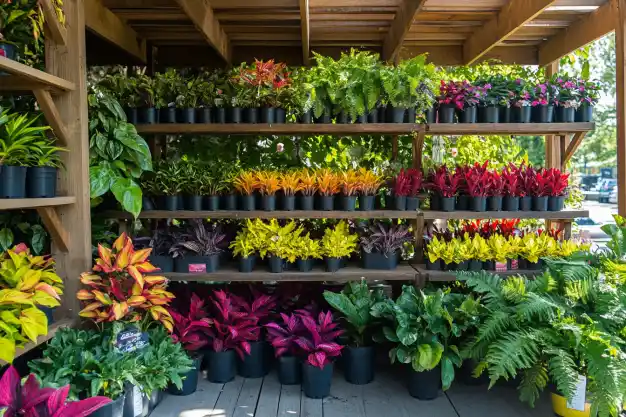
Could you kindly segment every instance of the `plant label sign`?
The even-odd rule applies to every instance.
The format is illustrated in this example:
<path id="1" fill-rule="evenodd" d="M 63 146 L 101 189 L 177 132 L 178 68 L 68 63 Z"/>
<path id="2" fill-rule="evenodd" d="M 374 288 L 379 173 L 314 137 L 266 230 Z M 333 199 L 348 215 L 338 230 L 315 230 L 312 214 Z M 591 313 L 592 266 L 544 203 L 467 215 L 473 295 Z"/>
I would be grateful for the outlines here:
<path id="1" fill-rule="evenodd" d="M 140 416 L 143 412 L 143 398 L 141 390 L 137 386 L 133 386 L 133 417 L 135 417 Z"/>
<path id="2" fill-rule="evenodd" d="M 118 333 L 114 343 L 114 347 L 117 352 L 124 353 L 130 353 L 144 348 L 149 345 L 147 333 L 142 333 L 137 327 L 128 327 Z"/>
<path id="3" fill-rule="evenodd" d="M 206 264 L 189 264 L 188 268 L 188 272 L 191 273 L 205 273 L 206 271 Z"/>
<path id="4" fill-rule="evenodd" d="M 567 408 L 580 411 L 585 411 L 586 395 L 586 377 L 582 375 L 579 375 L 573 397 L 567 401 Z"/>

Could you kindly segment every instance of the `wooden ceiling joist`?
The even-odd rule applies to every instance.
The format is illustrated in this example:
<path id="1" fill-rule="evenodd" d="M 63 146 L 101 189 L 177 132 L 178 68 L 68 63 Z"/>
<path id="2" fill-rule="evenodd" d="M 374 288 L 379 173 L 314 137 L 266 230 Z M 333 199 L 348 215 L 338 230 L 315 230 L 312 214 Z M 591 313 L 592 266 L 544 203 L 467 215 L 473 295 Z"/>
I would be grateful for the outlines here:
<path id="1" fill-rule="evenodd" d="M 300 8 L 302 41 L 303 63 L 304 66 L 308 66 L 310 58 L 310 27 L 309 4 L 309 0 L 300 0 Z"/>
<path id="2" fill-rule="evenodd" d="M 522 27 L 525 24 L 531 21 L 547 8 L 553 4 L 556 0 L 528 0 L 522 1 L 514 0 L 510 0 L 500 11 L 497 16 L 490 20 L 470 36 L 464 44 L 463 49 L 464 62 L 469 65 L 475 62 Z"/>
<path id="3" fill-rule="evenodd" d="M 231 52 L 229 39 L 215 16 L 213 9 L 209 4 L 207 0 L 176 0 L 176 2 L 191 20 L 199 31 L 207 41 L 227 63 L 231 63 Z"/>
<path id="4" fill-rule="evenodd" d="M 141 39 L 135 31 L 101 3 L 100 0 L 84 0 L 85 4 L 84 8 L 85 12 L 85 26 L 101 37 L 116 45 L 143 63 L 147 62 L 146 45 L 145 40 Z"/>
<path id="5" fill-rule="evenodd" d="M 412 25 L 416 15 L 423 6 L 426 1 L 424 0 L 402 0 L 402 2 L 398 7 L 396 15 L 384 40 L 383 47 L 383 59 L 387 61 L 393 60 L 402 47 L 402 44 Z"/>
<path id="6" fill-rule="evenodd" d="M 586 45 L 613 31 L 615 28 L 615 16 L 617 16 L 617 11 L 612 1 L 610 0 L 591 13 L 587 14 L 575 21 L 567 28 L 562 30 L 557 34 L 545 41 L 539 48 L 539 65 L 543 66 L 555 61 L 577 49 Z"/>

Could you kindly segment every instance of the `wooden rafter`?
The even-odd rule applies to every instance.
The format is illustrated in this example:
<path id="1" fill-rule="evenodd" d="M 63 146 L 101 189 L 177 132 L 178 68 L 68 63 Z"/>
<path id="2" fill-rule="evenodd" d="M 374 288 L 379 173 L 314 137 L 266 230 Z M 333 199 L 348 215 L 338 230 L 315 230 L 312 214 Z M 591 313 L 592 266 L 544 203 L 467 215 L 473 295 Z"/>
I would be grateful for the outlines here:
<path id="1" fill-rule="evenodd" d="M 614 30 L 615 28 L 615 18 L 617 11 L 613 1 L 608 1 L 593 12 L 585 15 L 557 34 L 550 38 L 539 47 L 539 65 L 543 66 L 555 61 L 577 49 L 586 45 Z"/>
<path id="2" fill-rule="evenodd" d="M 303 65 L 308 66 L 310 57 L 310 28 L 309 5 L 309 0 L 300 0 L 300 7 L 302 42 Z"/>
<path id="3" fill-rule="evenodd" d="M 69 236 L 67 231 L 64 227 L 62 222 L 55 208 L 49 207 L 41 207 L 36 210 L 51 236 L 52 240 L 61 252 L 68 252 L 69 248 Z"/>
<path id="4" fill-rule="evenodd" d="M 564 167 L 567 163 L 573 156 L 575 152 L 578 148 L 582 142 L 587 132 L 578 132 L 574 134 L 562 157 L 561 166 Z"/>
<path id="5" fill-rule="evenodd" d="M 527 23 L 532 20 L 544 10 L 555 2 L 555 0 L 528 0 L 522 1 L 514 0 L 510 0 L 507 4 L 503 6 L 498 15 L 482 26 L 470 36 L 464 44 L 463 49 L 463 55 L 465 63 L 469 65 L 473 63 L 499 44 L 505 40 Z"/>
<path id="6" fill-rule="evenodd" d="M 426 0 L 402 0 L 401 4 L 398 7 L 395 17 L 387 34 L 384 40 L 383 47 L 383 51 L 382 58 L 387 61 L 392 61 L 401 48 L 402 44 L 412 25 L 416 14 L 420 11 Z"/>
<path id="7" fill-rule="evenodd" d="M 198 30 L 208 42 L 228 64 L 231 62 L 231 56 L 230 43 L 228 38 L 214 14 L 214 12 L 207 0 L 175 0 L 178 4 L 194 24 Z"/>
<path id="8" fill-rule="evenodd" d="M 39 0 L 39 3 L 43 12 L 46 28 L 48 30 L 51 37 L 57 44 L 62 45 L 66 45 L 66 31 L 65 27 L 61 24 L 58 18 L 51 0 Z"/>
<path id="9" fill-rule="evenodd" d="M 46 119 L 56 136 L 62 146 L 68 146 L 69 140 L 67 130 L 49 91 L 42 89 L 38 89 L 33 91 L 38 104 Z"/>
<path id="10" fill-rule="evenodd" d="M 100 0 L 84 0 L 85 20 L 85 26 L 101 37 L 116 45 L 143 63 L 146 63 L 146 41 L 140 37 L 135 31 L 101 3 Z"/>

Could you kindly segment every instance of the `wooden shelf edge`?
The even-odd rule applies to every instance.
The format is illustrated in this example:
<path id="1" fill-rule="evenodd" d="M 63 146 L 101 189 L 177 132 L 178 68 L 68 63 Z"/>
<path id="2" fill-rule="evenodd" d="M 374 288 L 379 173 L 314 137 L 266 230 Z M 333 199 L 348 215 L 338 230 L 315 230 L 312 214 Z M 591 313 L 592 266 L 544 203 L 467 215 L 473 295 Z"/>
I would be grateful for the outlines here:
<path id="1" fill-rule="evenodd" d="M 439 123 L 426 125 L 426 134 L 433 135 L 468 135 L 473 134 L 494 135 L 501 134 L 524 135 L 562 135 L 580 132 L 587 132 L 595 129 L 595 124 L 591 122 L 587 123 L 579 122 L 573 123 L 489 123 L 483 123 L 467 124 L 461 123 L 451 124 Z"/>
<path id="2" fill-rule="evenodd" d="M 386 210 L 363 211 L 306 211 L 302 210 L 288 211 L 229 211 L 225 210 L 211 211 L 194 211 L 182 210 L 174 211 L 156 210 L 154 211 L 145 211 L 140 213 L 139 218 L 146 219 L 163 219 L 172 218 L 183 219 L 202 218 L 225 219 L 253 219 L 257 218 L 264 219 L 302 219 L 306 218 L 311 219 L 385 219 L 389 218 L 400 219 L 416 219 L 420 214 L 419 212 Z M 100 214 L 108 218 L 127 219 L 132 219 L 132 214 L 121 211 L 107 211 Z"/>
<path id="3" fill-rule="evenodd" d="M 411 265 L 419 275 L 424 277 L 427 282 L 454 282 L 458 280 L 455 271 L 443 271 L 429 270 L 422 264 L 411 264 Z M 520 269 L 518 270 L 509 270 L 500 272 L 496 271 L 485 271 L 499 276 L 506 277 L 519 275 L 528 276 L 533 276 L 541 274 L 543 270 L 526 270 Z"/>
<path id="4" fill-rule="evenodd" d="M 45 72 L 39 70 L 2 56 L 0 56 L 0 70 L 20 77 L 26 80 L 22 83 L 22 87 L 26 87 L 30 85 L 33 90 L 47 86 L 64 91 L 71 91 L 76 88 L 74 83 L 68 81 Z M 7 91 L 12 91 L 13 87 L 9 84 L 11 79 L 5 80 L 0 75 L 0 91 L 5 90 L 5 85 Z"/>
<path id="5" fill-rule="evenodd" d="M 27 209 L 32 209 L 68 205 L 75 204 L 77 199 L 73 196 L 62 196 L 64 197 L 44 198 L 36 198 L 14 199 L 0 199 L 0 210 Z"/>
<path id="6" fill-rule="evenodd" d="M 447 212 L 426 210 L 422 212 L 425 220 L 433 220 L 440 219 L 444 220 L 453 219 L 537 219 L 564 220 L 572 220 L 578 218 L 589 216 L 589 211 L 585 210 L 571 210 L 555 212 L 549 211 L 519 211 L 515 212 L 499 211 L 480 212 L 468 211 L 459 211 Z"/>
<path id="7" fill-rule="evenodd" d="M 16 349 L 15 359 L 22 355 L 30 351 L 48 341 L 53 338 L 59 329 L 71 327 L 76 323 L 74 319 L 65 318 L 67 319 L 62 319 L 55 322 L 49 326 L 47 334 L 39 337 L 36 343 L 32 342 L 27 343 L 23 348 Z M 4 360 L 0 360 L 0 366 L 3 366 L 7 364 Z"/>

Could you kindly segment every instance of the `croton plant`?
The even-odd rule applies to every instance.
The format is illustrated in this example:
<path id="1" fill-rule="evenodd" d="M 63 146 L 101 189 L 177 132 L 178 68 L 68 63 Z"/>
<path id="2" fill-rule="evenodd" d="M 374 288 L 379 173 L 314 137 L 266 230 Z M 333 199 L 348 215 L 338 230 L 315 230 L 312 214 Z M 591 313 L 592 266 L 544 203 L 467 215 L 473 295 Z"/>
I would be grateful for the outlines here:
<path id="1" fill-rule="evenodd" d="M 96 323 L 120 321 L 141 323 L 144 328 L 148 326 L 150 318 L 163 324 L 168 331 L 172 332 L 174 323 L 170 312 L 166 309 L 174 295 L 166 289 L 167 280 L 164 276 L 152 275 L 145 275 L 159 270 L 148 261 L 152 248 L 135 251 L 131 240 L 124 232 L 113 244 L 111 249 L 101 245 L 97 246 L 99 256 L 91 272 L 81 274 L 80 281 L 89 288 L 80 290 L 77 294 L 78 299 L 85 302 L 84 308 L 80 311 L 79 316 L 93 319 Z"/>

